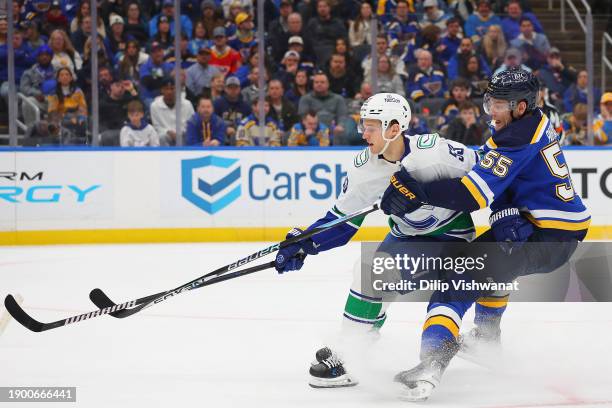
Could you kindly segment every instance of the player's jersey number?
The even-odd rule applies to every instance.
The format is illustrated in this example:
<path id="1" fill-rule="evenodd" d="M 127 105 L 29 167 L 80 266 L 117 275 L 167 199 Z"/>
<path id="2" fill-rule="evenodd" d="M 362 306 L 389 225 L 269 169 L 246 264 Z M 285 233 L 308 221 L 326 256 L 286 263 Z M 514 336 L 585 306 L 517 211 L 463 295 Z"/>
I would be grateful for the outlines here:
<path id="1" fill-rule="evenodd" d="M 555 141 L 544 147 L 540 152 L 549 170 L 555 177 L 562 179 L 567 179 L 565 183 L 556 184 L 555 187 L 557 197 L 566 202 L 572 200 L 575 194 L 571 180 L 569 177 L 569 171 L 565 163 L 560 163 L 558 159 L 558 155 L 561 154 L 561 150 L 559 142 Z"/>
<path id="2" fill-rule="evenodd" d="M 488 169 L 492 169 L 493 174 L 499 177 L 505 177 L 508 173 L 508 169 L 513 161 L 509 158 L 500 154 L 497 151 L 491 150 L 484 155 L 479 164 L 483 168 Z"/>

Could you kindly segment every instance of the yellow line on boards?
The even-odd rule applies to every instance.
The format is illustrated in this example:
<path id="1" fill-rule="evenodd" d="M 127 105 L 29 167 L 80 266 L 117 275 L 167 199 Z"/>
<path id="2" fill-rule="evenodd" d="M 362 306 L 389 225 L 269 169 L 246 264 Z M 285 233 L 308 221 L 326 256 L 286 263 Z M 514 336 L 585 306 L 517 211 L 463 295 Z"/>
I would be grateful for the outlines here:
<path id="1" fill-rule="evenodd" d="M 250 227 L 248 228 L 179 228 L 157 229 L 120 229 L 25 231 L 0 231 L 0 245 L 42 245 L 65 244 L 110 244 L 133 243 L 166 243 L 189 242 L 229 242 L 252 241 L 282 241 L 290 227 L 282 227 L 264 228 Z M 357 233 L 353 240 L 364 241 L 381 241 L 389 231 L 389 227 L 363 227 Z M 612 240 L 612 226 L 603 226 L 591 225 L 586 240 Z M 482 233 L 487 227 L 477 227 L 477 233 Z"/>

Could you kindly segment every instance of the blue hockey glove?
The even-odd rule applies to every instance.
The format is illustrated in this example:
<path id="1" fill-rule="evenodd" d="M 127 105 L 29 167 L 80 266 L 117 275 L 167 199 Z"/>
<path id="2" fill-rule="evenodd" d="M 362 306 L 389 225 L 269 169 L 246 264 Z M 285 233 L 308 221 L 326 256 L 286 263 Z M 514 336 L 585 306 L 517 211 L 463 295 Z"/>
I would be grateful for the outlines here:
<path id="1" fill-rule="evenodd" d="M 502 249 L 506 254 L 511 255 L 513 251 L 519 249 L 528 239 L 534 231 L 532 224 L 522 216 L 517 208 L 507 208 L 492 213 L 489 220 L 494 237 Z"/>
<path id="2" fill-rule="evenodd" d="M 316 255 L 318 252 L 312 239 L 307 238 L 280 249 L 275 260 L 275 268 L 279 274 L 295 270 L 298 270 L 302 268 L 306 255 Z M 300 235 L 303 231 L 298 228 L 294 228 L 287 233 L 286 238 L 287 239 Z"/>
<path id="3" fill-rule="evenodd" d="M 426 194 L 418 182 L 410 175 L 406 169 L 402 167 L 400 171 L 394 173 L 390 180 L 390 184 L 385 191 L 382 197 L 380 207 L 385 214 L 390 215 L 392 214 L 400 217 L 417 209 L 427 201 Z"/>

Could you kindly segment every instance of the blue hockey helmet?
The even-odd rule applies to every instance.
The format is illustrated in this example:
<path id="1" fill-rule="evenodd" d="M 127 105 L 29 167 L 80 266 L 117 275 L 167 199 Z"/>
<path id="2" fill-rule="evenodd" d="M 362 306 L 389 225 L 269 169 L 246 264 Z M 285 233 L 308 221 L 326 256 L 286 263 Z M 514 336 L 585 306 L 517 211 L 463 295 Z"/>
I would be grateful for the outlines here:
<path id="1" fill-rule="evenodd" d="M 510 110 L 514 110 L 521 101 L 525 101 L 527 105 L 527 113 L 536 109 L 539 89 L 539 81 L 532 73 L 519 68 L 514 68 L 505 70 L 493 75 L 488 84 L 483 103 L 486 114 L 490 114 L 490 110 L 489 105 L 492 98 L 499 100 L 508 101 Z"/>

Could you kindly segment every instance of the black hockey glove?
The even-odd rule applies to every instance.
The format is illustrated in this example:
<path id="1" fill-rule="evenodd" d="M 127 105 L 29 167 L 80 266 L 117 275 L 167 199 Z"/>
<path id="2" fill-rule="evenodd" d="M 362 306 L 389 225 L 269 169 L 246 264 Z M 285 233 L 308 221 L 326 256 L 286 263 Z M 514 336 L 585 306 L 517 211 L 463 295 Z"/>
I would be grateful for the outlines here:
<path id="1" fill-rule="evenodd" d="M 517 208 L 507 208 L 492 213 L 489 220 L 494 237 L 499 244 L 504 253 L 511 255 L 513 251 L 518 250 L 528 239 L 534 231 L 532 224 L 522 216 Z"/>
<path id="2" fill-rule="evenodd" d="M 279 274 L 295 270 L 298 270 L 302 268 L 306 255 L 316 255 L 318 252 L 311 238 L 307 238 L 280 249 L 275 260 L 275 268 Z M 286 239 L 288 239 L 301 234 L 302 230 L 298 228 L 294 228 L 287 233 Z"/>
<path id="3" fill-rule="evenodd" d="M 418 182 L 410 175 L 406 169 L 402 167 L 400 171 L 394 173 L 390 180 L 390 184 L 385 191 L 382 197 L 380 207 L 385 214 L 390 215 L 403 216 L 404 214 L 412 212 L 417 209 L 427 201 L 426 194 Z"/>

